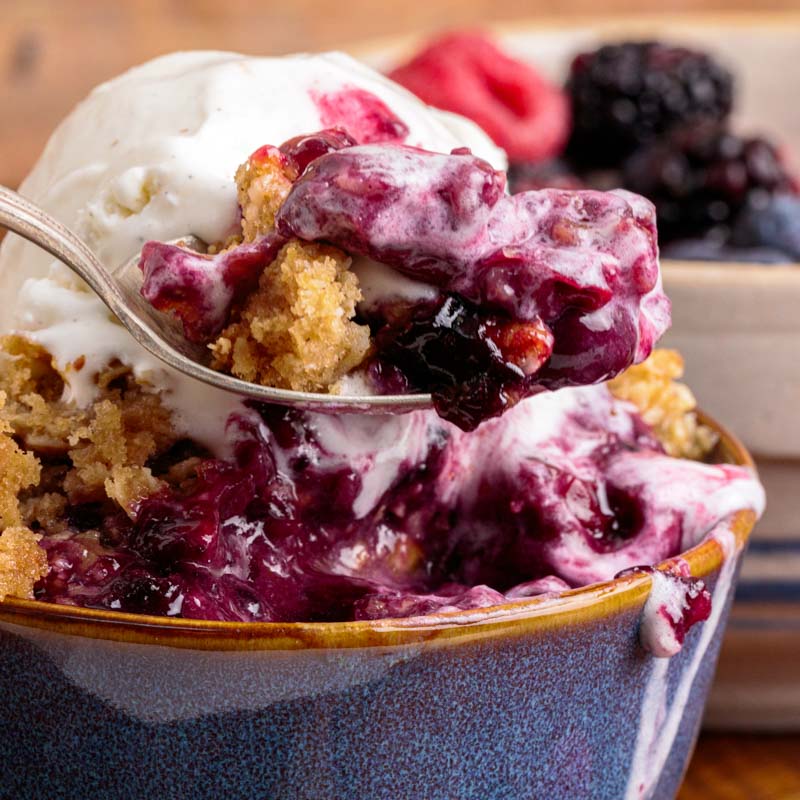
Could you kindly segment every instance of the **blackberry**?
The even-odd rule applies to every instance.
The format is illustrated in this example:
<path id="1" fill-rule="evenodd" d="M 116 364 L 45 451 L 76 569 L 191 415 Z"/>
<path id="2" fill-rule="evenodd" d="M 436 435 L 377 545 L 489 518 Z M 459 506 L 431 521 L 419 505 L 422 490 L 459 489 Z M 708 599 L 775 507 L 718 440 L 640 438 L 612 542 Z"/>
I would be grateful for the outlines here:
<path id="1" fill-rule="evenodd" d="M 733 97 L 733 78 L 730 72 L 705 53 L 655 42 L 627 42 L 604 46 L 593 52 L 580 54 L 573 60 L 566 86 L 572 105 L 573 131 L 568 146 L 569 157 L 582 167 L 607 167 L 617 165 L 638 147 L 682 126 L 690 126 L 702 121 L 723 121 L 731 111 Z"/>
<path id="2" fill-rule="evenodd" d="M 755 198 L 793 191 L 793 179 L 786 169 L 775 146 L 765 139 L 740 137 L 714 126 L 698 126 L 641 149 L 626 162 L 623 171 L 623 186 L 649 198 L 656 206 L 660 243 L 706 234 L 717 227 L 720 238 L 725 237 L 736 214 Z"/>

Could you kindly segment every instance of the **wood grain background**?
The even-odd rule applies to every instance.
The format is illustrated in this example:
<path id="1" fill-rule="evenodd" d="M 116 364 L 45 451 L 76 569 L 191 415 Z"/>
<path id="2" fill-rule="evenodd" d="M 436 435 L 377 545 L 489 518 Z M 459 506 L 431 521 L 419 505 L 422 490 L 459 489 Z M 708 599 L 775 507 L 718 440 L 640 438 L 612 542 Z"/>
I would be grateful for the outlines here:
<path id="1" fill-rule="evenodd" d="M 200 48 L 229 49 L 261 54 L 339 47 L 364 38 L 540 16 L 571 18 L 607 13 L 624 14 L 649 12 L 735 9 L 743 11 L 800 9 L 800 0 L 695 0 L 668 3 L 661 0 L 587 0 L 473 0 L 339 0 L 290 0 L 279 3 L 269 0 L 53 0 L 0 0 L 0 183 L 16 185 L 36 158 L 54 125 L 92 86 L 141 61 L 172 50 Z"/>
<path id="2" fill-rule="evenodd" d="M 598 0 L 462 0 L 404 0 L 390 3 L 379 0 L 291 0 L 278 3 L 267 0 L 55 0 L 0 0 L 0 183 L 16 186 L 35 160 L 55 124 L 92 86 L 139 62 L 171 50 L 201 48 L 238 50 L 261 55 L 347 46 L 365 38 L 552 15 L 557 12 L 565 21 L 598 14 Z M 679 800 L 800 800 L 800 736 L 752 736 L 708 734 L 702 736 Z M 709 11 L 800 11 L 800 0 L 686 0 L 670 3 L 659 0 L 607 0 L 602 5 L 603 13 L 626 14 Z"/>

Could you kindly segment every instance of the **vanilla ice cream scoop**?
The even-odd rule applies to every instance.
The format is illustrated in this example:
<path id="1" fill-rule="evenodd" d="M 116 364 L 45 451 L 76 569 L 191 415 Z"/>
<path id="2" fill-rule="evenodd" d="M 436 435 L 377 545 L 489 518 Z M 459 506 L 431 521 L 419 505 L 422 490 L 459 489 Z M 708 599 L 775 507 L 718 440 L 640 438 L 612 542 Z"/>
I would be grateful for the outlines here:
<path id="1" fill-rule="evenodd" d="M 338 124 L 347 126 L 353 108 L 321 104 L 317 99 L 348 88 L 366 91 L 383 103 L 409 129 L 404 143 L 442 152 L 465 145 L 500 169 L 505 165 L 504 155 L 475 124 L 430 108 L 396 84 L 342 53 L 257 59 L 229 52 L 177 52 L 144 64 L 94 89 L 56 129 L 38 163 L 20 187 L 20 193 L 43 207 L 90 244 L 101 261 L 114 267 L 134 255 L 148 239 L 169 240 L 190 232 L 209 242 L 221 240 L 237 221 L 236 189 L 233 179 L 236 168 L 249 153 L 265 143 L 279 143 L 294 136 Z M 0 260 L 2 287 L 17 287 L 24 278 L 45 276 L 50 259 L 14 240 L 5 246 Z"/>

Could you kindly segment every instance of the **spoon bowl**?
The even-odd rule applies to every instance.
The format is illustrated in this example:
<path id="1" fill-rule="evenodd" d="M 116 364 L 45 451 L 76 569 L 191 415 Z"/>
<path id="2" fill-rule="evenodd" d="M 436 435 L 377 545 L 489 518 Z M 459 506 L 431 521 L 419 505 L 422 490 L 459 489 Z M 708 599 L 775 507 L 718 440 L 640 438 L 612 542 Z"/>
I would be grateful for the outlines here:
<path id="1" fill-rule="evenodd" d="M 207 366 L 210 354 L 207 347 L 186 340 L 176 319 L 153 308 L 140 294 L 143 278 L 139 265 L 140 254 L 111 271 L 101 264 L 86 244 L 78 236 L 33 203 L 8 188 L 0 186 L 0 224 L 40 247 L 62 262 L 85 281 L 140 345 L 166 365 L 196 380 L 248 399 L 302 409 L 332 413 L 354 412 L 361 413 L 403 413 L 432 406 L 431 396 L 427 394 L 389 395 L 338 395 L 296 391 L 254 384 L 214 370 Z M 197 237 L 188 234 L 169 243 L 202 252 L 203 244 Z"/>

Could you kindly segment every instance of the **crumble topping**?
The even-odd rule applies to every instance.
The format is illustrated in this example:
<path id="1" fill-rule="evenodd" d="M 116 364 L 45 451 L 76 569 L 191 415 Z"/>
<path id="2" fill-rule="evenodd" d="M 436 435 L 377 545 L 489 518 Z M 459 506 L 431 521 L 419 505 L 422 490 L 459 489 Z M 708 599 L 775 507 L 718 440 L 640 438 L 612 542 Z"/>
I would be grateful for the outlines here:
<path id="1" fill-rule="evenodd" d="M 631 367 L 608 383 L 609 390 L 619 399 L 631 402 L 636 406 L 645 422 L 649 424 L 669 455 L 682 458 L 701 459 L 714 447 L 717 437 L 711 429 L 699 423 L 695 414 L 696 400 L 689 387 L 679 381 L 684 372 L 684 360 L 677 351 L 666 349 L 655 350 L 643 363 Z"/>
<path id="2" fill-rule="evenodd" d="M 41 537 L 27 528 L 15 526 L 5 529 L 0 536 L 0 601 L 9 596 L 32 599 L 34 584 L 47 574 L 48 566 L 45 551 L 37 544 Z"/>
<path id="3" fill-rule="evenodd" d="M 238 199 L 242 217 L 241 223 L 244 240 L 249 242 L 273 229 L 276 214 L 292 187 L 293 183 L 291 177 L 286 174 L 285 157 L 275 148 L 267 146 L 260 149 L 238 168 L 235 177 Z"/>
<path id="4" fill-rule="evenodd" d="M 23 451 L 13 439 L 11 426 L 0 418 L 0 528 L 9 528 L 20 525 L 22 520 L 18 498 L 21 491 L 38 483 L 41 475 L 40 464 L 32 453 Z M 6 394 L 0 390 L 0 412 L 5 408 Z"/>
<path id="5" fill-rule="evenodd" d="M 350 259 L 340 251 L 330 247 L 292 242 L 283 248 L 277 259 L 261 275 L 258 288 L 246 301 L 237 321 L 228 326 L 212 346 L 214 368 L 227 370 L 247 381 L 302 391 L 329 391 L 339 379 L 363 360 L 369 349 L 369 328 L 351 321 L 361 296 L 356 277 L 349 269 Z"/>
<path id="6" fill-rule="evenodd" d="M 156 451 L 156 438 L 153 432 L 145 427 L 147 422 L 146 410 L 136 405 L 117 403 L 107 399 L 94 404 L 92 418 L 68 437 L 69 456 L 75 466 L 65 477 L 64 488 L 73 502 L 79 498 L 86 502 L 104 496 L 116 501 L 123 509 L 130 510 L 138 500 L 157 491 L 162 485 L 144 464 Z"/>
<path id="7" fill-rule="evenodd" d="M 150 465 L 154 458 L 169 450 L 177 439 L 168 410 L 162 405 L 159 396 L 135 381 L 128 366 L 113 364 L 97 376 L 99 399 L 86 409 L 62 401 L 63 382 L 47 353 L 37 344 L 17 335 L 0 337 L 0 532 L 0 599 L 6 595 L 31 598 L 35 582 L 47 573 L 47 556 L 38 543 L 42 533 L 53 536 L 70 528 L 70 507 L 89 503 L 98 510 L 98 520 L 106 512 L 122 510 L 132 517 L 138 502 L 162 487 L 187 478 L 187 470 L 178 473 L 174 464 L 166 464 L 163 475 L 155 475 Z"/>
<path id="8" fill-rule="evenodd" d="M 23 526 L 19 500 L 21 491 L 38 483 L 41 475 L 40 464 L 32 454 L 22 450 L 12 438 L 12 429 L 8 423 L 0 418 L 0 531 L 0 600 L 9 595 L 26 598 L 32 597 L 35 582 L 47 573 L 47 557 L 38 544 L 40 536 Z M 5 405 L 6 395 L 0 390 L 0 412 Z"/>
<path id="9" fill-rule="evenodd" d="M 167 448 L 176 438 L 169 414 L 156 394 L 134 380 L 129 368 L 119 364 L 112 364 L 97 377 L 100 398 L 87 409 L 60 401 L 63 382 L 41 348 L 17 335 L 0 338 L 0 348 L 5 355 L 0 368 L 0 387 L 5 388 L 12 399 L 3 411 L 7 424 L 21 442 L 48 466 L 59 460 L 67 464 L 60 487 L 70 503 L 95 502 L 111 499 L 129 511 L 139 499 L 156 491 L 161 485 L 146 465 L 148 459 Z"/>

